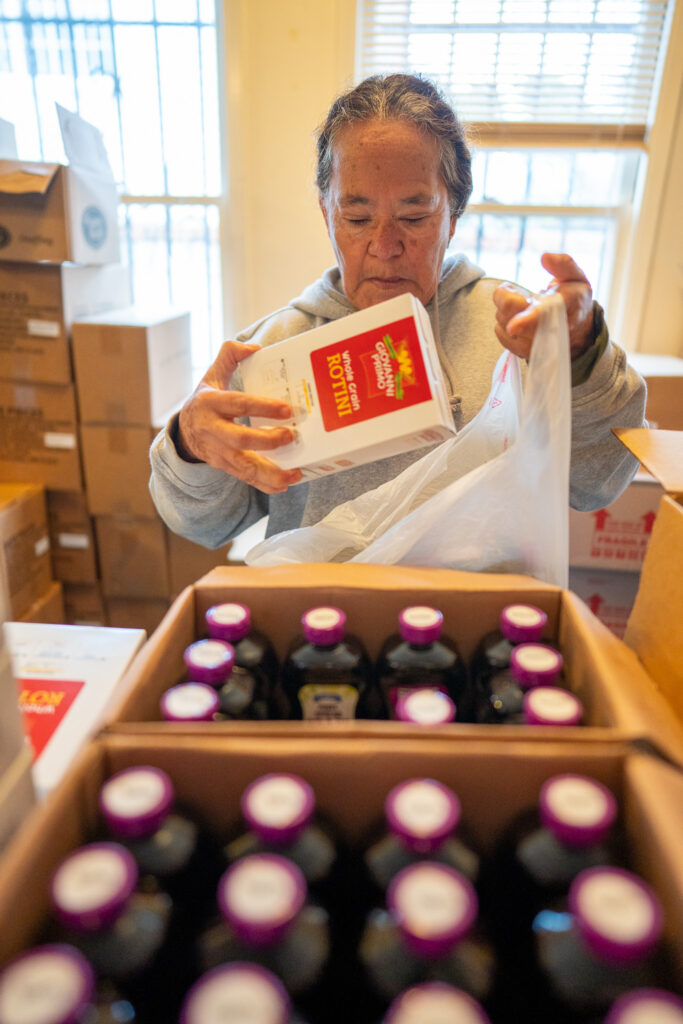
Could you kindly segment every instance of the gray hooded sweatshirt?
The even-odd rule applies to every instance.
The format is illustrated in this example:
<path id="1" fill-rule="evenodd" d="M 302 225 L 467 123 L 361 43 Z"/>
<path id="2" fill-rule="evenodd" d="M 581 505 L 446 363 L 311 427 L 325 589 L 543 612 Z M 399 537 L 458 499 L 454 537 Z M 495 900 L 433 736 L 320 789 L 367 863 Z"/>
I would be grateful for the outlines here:
<path id="1" fill-rule="evenodd" d="M 316 523 L 336 506 L 386 482 L 426 453 L 427 448 L 386 458 L 324 478 L 292 486 L 286 492 L 270 496 L 208 465 L 185 462 L 178 456 L 172 438 L 173 419 L 155 438 L 150 452 L 152 471 L 150 490 L 158 512 L 171 530 L 211 549 L 222 545 L 268 514 L 268 535 Z M 617 497 L 631 480 L 639 464 L 611 432 L 612 427 L 643 427 L 646 390 L 642 378 L 628 365 L 625 352 L 608 339 L 603 329 L 599 356 L 586 379 L 572 387 L 572 428 L 570 504 L 581 511 L 603 507 Z M 436 296 L 427 305 L 457 430 L 470 421 L 482 407 L 491 388 L 492 372 L 502 350 L 494 332 L 495 312 L 492 296 L 500 280 L 487 277 L 463 255 L 446 256 Z M 270 345 L 356 311 L 342 290 L 339 269 L 334 266 L 287 306 L 267 316 L 236 336 L 238 341 Z M 241 388 L 237 373 L 230 386 Z"/>

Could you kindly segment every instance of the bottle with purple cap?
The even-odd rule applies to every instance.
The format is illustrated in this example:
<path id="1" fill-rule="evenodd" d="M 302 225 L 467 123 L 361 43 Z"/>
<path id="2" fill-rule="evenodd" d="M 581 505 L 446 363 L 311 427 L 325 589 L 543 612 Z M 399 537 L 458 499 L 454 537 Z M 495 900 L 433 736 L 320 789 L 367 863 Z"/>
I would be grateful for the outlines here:
<path id="1" fill-rule="evenodd" d="M 393 1000 L 381 1024 L 490 1024 L 490 1020 L 482 1006 L 467 993 L 460 989 L 442 982 L 426 982 L 411 987 Z"/>
<path id="2" fill-rule="evenodd" d="M 77 947 L 92 965 L 98 978 L 111 981 L 132 1003 L 140 1021 L 156 1021 L 177 1010 L 177 1001 L 187 978 L 168 940 L 172 905 L 171 898 L 164 892 L 145 893 L 137 889 L 138 869 L 132 854 L 119 843 L 95 842 L 78 848 L 61 861 L 51 879 L 50 895 L 58 940 Z"/>
<path id="3" fill-rule="evenodd" d="M 473 721 L 483 724 L 525 724 L 524 697 L 528 690 L 541 686 L 553 686 L 561 676 L 563 662 L 561 654 L 547 645 L 529 642 L 517 645 L 511 650 L 508 665 L 494 673 L 489 674 L 485 680 L 481 680 L 473 695 Z"/>
<path id="4" fill-rule="evenodd" d="M 0 975 L 0 1024 L 98 1024 L 136 1024 L 136 1015 L 132 1004 L 106 982 L 98 985 L 92 967 L 80 951 L 73 946 L 65 944 L 45 944 L 28 950 L 16 957 L 4 967 Z"/>
<path id="5" fill-rule="evenodd" d="M 599 1012 L 605 1013 L 616 999 L 635 988 L 658 987 L 668 975 L 661 943 L 664 919 L 663 909 L 655 892 L 642 878 L 624 868 L 601 866 L 582 870 L 571 883 L 566 900 L 541 910 L 533 920 L 533 929 L 538 967 L 548 987 L 549 1001 L 544 1019 L 579 1021 Z"/>
<path id="6" fill-rule="evenodd" d="M 220 915 L 200 933 L 197 944 L 197 966 L 200 974 L 225 963 L 244 960 L 255 962 L 272 971 L 282 980 L 288 992 L 300 1001 L 305 1010 L 306 1002 L 314 999 L 328 960 L 330 946 L 329 917 L 322 907 L 309 901 L 306 883 L 302 872 L 294 863 L 276 854 L 265 853 L 246 856 L 229 867 L 219 881 L 217 895 Z"/>
<path id="7" fill-rule="evenodd" d="M 255 963 L 243 960 L 215 967 L 199 978 L 187 994 L 181 1009 L 179 1024 L 304 1024 L 300 1017 L 294 1015 L 290 998 L 282 982 L 274 973 Z"/>
<path id="8" fill-rule="evenodd" d="M 225 853 L 228 862 L 232 863 L 245 856 L 257 853 L 277 853 L 291 860 L 302 872 L 312 895 L 330 909 L 330 901 L 339 888 L 335 870 L 338 857 L 338 841 L 327 822 L 322 823 L 317 813 L 314 789 L 302 778 L 292 773 L 270 773 L 256 779 L 246 787 L 241 797 L 240 806 L 248 830 L 226 844 Z"/>
<path id="9" fill-rule="evenodd" d="M 399 631 L 385 640 L 376 663 L 376 674 L 390 717 L 396 717 L 396 706 L 401 697 L 416 688 L 432 688 L 448 695 L 455 705 L 457 715 L 468 686 L 467 669 L 455 641 L 443 632 L 443 614 L 439 609 L 421 605 L 404 607 L 398 615 Z"/>
<path id="10" fill-rule="evenodd" d="M 396 720 L 422 726 L 431 727 L 452 723 L 456 718 L 456 709 L 455 705 L 449 696 L 440 690 L 428 688 L 416 688 L 408 691 L 401 696 L 396 703 L 395 714 Z"/>
<path id="11" fill-rule="evenodd" d="M 227 641 L 234 649 L 234 662 L 230 676 L 220 689 L 221 713 L 231 719 L 256 719 L 261 720 L 287 718 L 288 714 L 288 704 L 279 685 L 279 664 L 274 647 L 266 636 L 252 628 L 250 607 L 238 602 L 222 602 L 209 608 L 206 614 L 206 621 L 209 638 Z"/>
<path id="12" fill-rule="evenodd" d="M 629 992 L 619 997 L 613 1004 L 604 1020 L 604 1024 L 683 1024 L 683 998 L 670 991 L 660 988 L 641 988 Z"/>
<path id="13" fill-rule="evenodd" d="M 481 638 L 470 659 L 469 668 L 471 686 L 474 696 L 482 688 L 486 688 L 486 684 L 492 675 L 508 667 L 512 651 L 517 644 L 542 642 L 552 647 L 545 638 L 548 620 L 547 613 L 535 605 L 515 602 L 505 606 L 501 612 L 498 628 L 490 631 Z"/>
<path id="14" fill-rule="evenodd" d="M 192 817 L 175 806 L 175 795 L 172 780 L 166 772 L 154 766 L 141 765 L 124 769 L 111 776 L 101 787 L 99 795 L 99 809 L 109 836 L 127 848 L 135 859 L 140 875 L 138 888 L 152 892 L 159 890 L 168 892 L 174 901 L 176 928 L 196 927 L 212 904 L 218 879 L 225 865 L 217 840 Z"/>
<path id="15" fill-rule="evenodd" d="M 295 638 L 283 663 L 282 677 L 284 690 L 290 704 L 292 717 L 307 720 L 344 720 L 382 717 L 381 699 L 373 681 L 371 664 L 364 646 L 358 638 L 348 633 L 346 627 L 346 615 L 342 609 L 330 606 L 320 606 L 309 609 L 302 617 L 303 636 Z"/>
<path id="16" fill-rule="evenodd" d="M 369 914 L 359 948 L 360 957 L 372 985 L 382 998 L 392 1000 L 410 986 L 427 981 L 441 981 L 462 989 L 486 1006 L 493 998 L 496 975 L 496 964 L 493 948 L 479 928 L 477 895 L 470 881 L 458 872 L 445 865 L 429 861 L 423 861 L 404 868 L 392 881 L 388 889 L 386 909 L 376 908 Z"/>
<path id="17" fill-rule="evenodd" d="M 576 695 L 559 686 L 536 686 L 524 694 L 522 711 L 524 723 L 528 725 L 553 726 L 577 726 L 582 722 L 584 714 L 583 704 Z"/>
<path id="18" fill-rule="evenodd" d="M 219 699 L 217 691 L 207 683 L 193 682 L 178 683 L 164 692 L 160 702 L 160 708 L 163 720 L 174 722 L 201 722 L 216 721 L 220 719 L 219 710 Z"/>

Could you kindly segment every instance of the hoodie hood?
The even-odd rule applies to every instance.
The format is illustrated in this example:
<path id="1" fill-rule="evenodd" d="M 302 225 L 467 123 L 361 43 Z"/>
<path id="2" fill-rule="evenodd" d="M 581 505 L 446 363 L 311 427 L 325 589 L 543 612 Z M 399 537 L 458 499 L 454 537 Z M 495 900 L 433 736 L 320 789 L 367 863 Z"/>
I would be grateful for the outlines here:
<path id="1" fill-rule="evenodd" d="M 289 305 L 304 313 L 327 320 L 334 320 L 357 311 L 343 291 L 339 269 L 335 266 L 325 271 L 322 277 L 304 289 L 301 295 L 291 301 Z M 456 292 L 484 276 L 484 271 L 473 263 L 463 254 L 446 254 L 436 295 L 439 308 L 450 301 Z M 426 307 L 431 316 L 434 311 L 435 301 L 433 297 Z"/>

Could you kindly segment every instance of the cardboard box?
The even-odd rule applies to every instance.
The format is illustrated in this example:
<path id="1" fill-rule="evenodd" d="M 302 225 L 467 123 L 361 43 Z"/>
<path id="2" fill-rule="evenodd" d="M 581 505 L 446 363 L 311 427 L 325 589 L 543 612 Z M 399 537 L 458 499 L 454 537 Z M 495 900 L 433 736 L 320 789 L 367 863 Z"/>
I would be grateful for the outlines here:
<path id="1" fill-rule="evenodd" d="M 58 581 L 53 581 L 43 595 L 35 601 L 31 607 L 20 618 L 21 622 L 43 623 L 64 624 L 66 620 L 62 584 Z"/>
<path id="2" fill-rule="evenodd" d="M 0 705 L 2 709 L 0 716 L 0 779 L 26 744 L 22 718 L 16 703 L 16 686 L 11 664 L 8 646 L 4 638 L 4 623 L 0 628 Z"/>
<path id="3" fill-rule="evenodd" d="M 114 627 L 143 629 L 148 636 L 156 630 L 170 606 L 170 599 L 136 598 L 106 598 L 105 603 L 107 624 Z"/>
<path id="4" fill-rule="evenodd" d="M 315 790 L 318 808 L 356 849 L 360 849 L 375 825 L 383 819 L 383 802 L 392 785 L 414 776 L 432 777 L 455 789 L 461 802 L 463 826 L 484 855 L 490 853 L 499 834 L 521 810 L 536 806 L 541 785 L 551 775 L 562 772 L 588 774 L 611 788 L 618 802 L 620 821 L 627 837 L 629 866 L 653 886 L 665 908 L 665 943 L 678 975 L 683 969 L 683 864 L 681 860 L 683 780 L 681 775 L 658 761 L 631 753 L 626 745 L 578 742 L 539 745 L 520 741 L 500 745 L 494 738 L 475 745 L 449 736 L 429 742 L 405 736 L 395 740 L 345 738 L 331 745 L 327 737 L 315 736 L 303 745 L 290 737 L 274 737 L 266 743 L 249 736 L 227 742 L 219 736 L 175 741 L 169 737 L 104 737 L 89 746 L 57 791 L 32 816 L 0 865 L 0 966 L 19 951 L 37 942 L 49 911 L 49 880 L 56 866 L 74 848 L 93 839 L 98 830 L 97 795 L 102 783 L 115 772 L 139 764 L 154 765 L 170 773 L 178 802 L 187 807 L 219 837 L 228 837 L 243 824 L 238 801 L 246 785 L 264 772 L 281 771 L 283 766 L 307 779 Z"/>
<path id="5" fill-rule="evenodd" d="M 107 622 L 105 606 L 99 581 L 93 584 L 63 584 L 63 591 L 66 623 L 74 625 L 95 626 L 105 626 Z"/>
<path id="6" fill-rule="evenodd" d="M 675 713 L 679 722 L 683 723 L 683 554 L 683 433 L 678 431 L 623 429 L 615 432 L 620 439 L 660 482 L 666 492 L 661 502 L 641 573 L 641 581 L 625 635 L 625 643 L 636 653 Z"/>
<path id="7" fill-rule="evenodd" d="M 5 638 L 10 655 L 26 732 L 33 752 L 33 776 L 38 795 L 43 796 L 59 782 L 78 751 L 102 724 L 112 700 L 123 685 L 122 678 L 131 660 L 145 639 L 144 631 L 81 626 L 12 622 L 4 624 Z"/>
<path id="8" fill-rule="evenodd" d="M 579 512 L 573 509 L 569 509 L 569 563 L 571 567 L 604 570 L 609 569 L 624 572 L 638 572 L 644 559 L 661 498 L 664 492 L 658 481 L 648 473 L 638 472 L 633 481 L 616 500 L 606 507 L 592 512 Z"/>
<path id="9" fill-rule="evenodd" d="M 135 306 L 76 321 L 73 325 L 73 354 L 81 421 L 86 424 L 101 423 L 118 425 L 145 426 L 160 421 L 169 408 L 183 401 L 192 389 L 190 313 L 166 309 L 151 311 Z"/>
<path id="10" fill-rule="evenodd" d="M 83 489 L 74 386 L 69 385 L 31 384 L 26 382 L 0 380 L 0 481 L 7 482 L 36 483 L 48 488 L 79 491 Z"/>
<path id="11" fill-rule="evenodd" d="M 88 507 L 90 514 L 95 516 L 118 515 L 137 517 L 157 518 L 157 512 L 149 492 L 150 465 L 149 458 L 149 448 L 159 428 L 154 426 L 143 427 L 125 426 L 82 425 L 80 432 Z"/>
<path id="12" fill-rule="evenodd" d="M 480 636 L 498 626 L 501 609 L 512 601 L 527 601 L 543 608 L 548 615 L 548 636 L 556 638 L 564 655 L 566 682 L 584 704 L 584 725 L 562 728 L 562 736 L 578 740 L 615 735 L 652 738 L 676 760 L 683 760 L 683 723 L 673 722 L 669 707 L 634 654 L 597 620 L 577 596 L 524 576 L 470 573 L 435 569 L 343 563 L 265 568 L 243 566 L 217 568 L 182 593 L 132 665 L 125 699 L 113 707 L 110 728 L 116 731 L 207 734 L 215 730 L 230 735 L 251 731 L 266 736 L 266 728 L 287 733 L 302 744 L 320 726 L 313 722 L 213 722 L 190 725 L 159 721 L 159 701 L 164 691 L 187 677 L 182 653 L 191 642 L 206 635 L 205 612 L 220 600 L 241 601 L 251 608 L 253 628 L 270 637 L 281 660 L 292 638 L 300 633 L 302 613 L 318 603 L 333 604 L 346 610 L 348 631 L 360 637 L 374 660 L 385 637 L 396 632 L 399 611 L 408 604 L 428 604 L 443 610 L 445 632 L 452 636 L 468 661 Z M 438 728 L 447 734 L 481 740 L 494 735 L 499 743 L 520 735 L 542 741 L 557 738 L 557 727 L 474 725 L 457 723 Z M 397 722 L 353 721 L 322 723 L 329 737 L 347 734 L 393 736 L 404 734 L 405 726 Z"/>
<path id="13" fill-rule="evenodd" d="M 569 589 L 578 595 L 596 617 L 619 638 L 623 639 L 630 614 L 634 603 L 640 580 L 640 573 L 634 573 L 595 569 L 569 568 Z"/>
<path id="14" fill-rule="evenodd" d="M 645 379 L 647 386 L 646 418 L 651 428 L 670 430 L 683 430 L 683 359 L 672 356 L 640 353 L 631 353 L 628 360 Z"/>
<path id="15" fill-rule="evenodd" d="M 120 258 L 118 227 L 118 193 L 100 132 L 78 116 L 57 105 L 61 133 L 69 165 L 15 160 L 0 160 L 0 259 L 12 261 L 47 261 L 58 263 L 69 261 L 86 264 L 117 263 Z"/>
<path id="16" fill-rule="evenodd" d="M 0 558 L 8 602 L 8 617 L 19 619 L 46 590 L 52 578 L 44 489 L 38 485 L 0 483 Z"/>
<path id="17" fill-rule="evenodd" d="M 50 534 L 53 576 L 64 583 L 87 584 L 95 583 L 99 579 L 96 555 L 96 546 L 93 520 L 88 511 L 85 493 L 50 490 L 46 492 L 48 523 Z"/>
<path id="18" fill-rule="evenodd" d="M 255 352 L 239 364 L 245 392 L 275 397 L 291 402 L 295 414 L 290 424 L 298 431 L 296 441 L 267 453 L 282 468 L 301 468 L 304 480 L 329 475 L 358 465 L 440 442 L 453 435 L 455 430 L 429 318 L 420 301 L 411 295 L 402 295 Z M 252 426 L 273 426 L 275 421 L 252 416 Z"/>
<path id="19" fill-rule="evenodd" d="M 95 524 L 102 590 L 104 597 L 166 598 L 170 597 L 170 583 L 166 545 L 166 528 L 160 519 L 136 519 L 124 517 L 104 517 L 96 516 Z"/>
<path id="20" fill-rule="evenodd" d="M 28 817 L 35 804 L 35 793 L 32 775 L 32 758 L 30 749 L 24 744 L 12 762 L 0 776 L 0 854 L 4 853 Z"/>
<path id="21" fill-rule="evenodd" d="M 231 550 L 232 542 L 215 549 L 208 549 L 184 538 L 167 529 L 166 531 L 170 586 L 169 597 L 176 598 L 184 588 L 194 583 L 201 577 L 216 567 L 227 563 Z"/>
<path id="22" fill-rule="evenodd" d="M 65 384 L 73 381 L 70 338 L 72 321 L 78 316 L 88 315 L 126 305 L 130 300 L 129 269 L 120 264 L 95 267 L 71 264 L 19 263 L 0 262 L 0 377 L 38 382 Z"/>

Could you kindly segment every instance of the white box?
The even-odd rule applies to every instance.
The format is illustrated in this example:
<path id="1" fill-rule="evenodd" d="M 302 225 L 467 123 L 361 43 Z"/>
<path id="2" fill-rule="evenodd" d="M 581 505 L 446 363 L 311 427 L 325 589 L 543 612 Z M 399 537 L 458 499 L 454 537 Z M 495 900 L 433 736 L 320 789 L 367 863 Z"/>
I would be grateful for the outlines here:
<path id="1" fill-rule="evenodd" d="M 408 293 L 265 348 L 242 361 L 240 367 L 245 392 L 288 400 L 295 412 L 289 424 L 297 430 L 297 439 L 290 444 L 268 452 L 268 457 L 284 469 L 301 468 L 304 480 L 329 475 L 361 464 L 441 442 L 456 433 L 428 316 L 419 300 Z M 252 416 L 252 426 L 283 425 L 278 421 Z"/>
<path id="2" fill-rule="evenodd" d="M 125 671 L 146 637 L 144 630 L 15 622 L 7 622 L 3 627 L 19 695 L 19 704 L 23 711 L 25 730 L 34 752 L 33 780 L 39 797 L 44 797 L 62 777 L 83 744 L 104 724 L 108 710 L 114 699 L 122 696 L 121 681 Z"/>
<path id="3" fill-rule="evenodd" d="M 617 499 L 605 508 L 590 512 L 579 512 L 570 508 L 569 521 L 569 563 L 571 567 L 618 570 L 624 572 L 639 572 L 644 559 L 650 537 L 661 499 L 664 493 L 662 486 L 646 471 L 639 471 L 633 481 Z"/>

